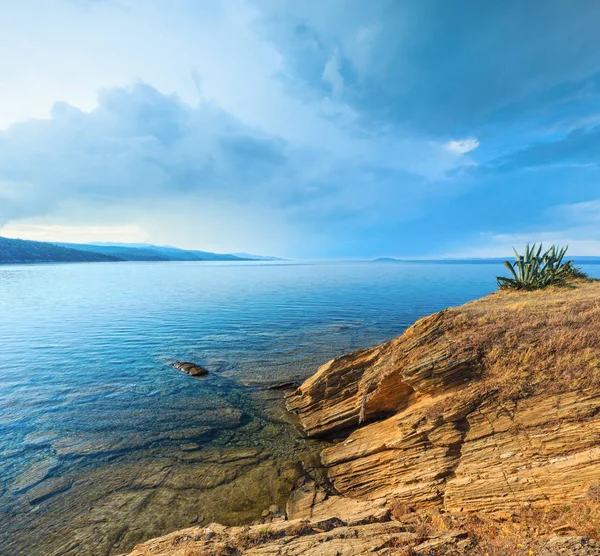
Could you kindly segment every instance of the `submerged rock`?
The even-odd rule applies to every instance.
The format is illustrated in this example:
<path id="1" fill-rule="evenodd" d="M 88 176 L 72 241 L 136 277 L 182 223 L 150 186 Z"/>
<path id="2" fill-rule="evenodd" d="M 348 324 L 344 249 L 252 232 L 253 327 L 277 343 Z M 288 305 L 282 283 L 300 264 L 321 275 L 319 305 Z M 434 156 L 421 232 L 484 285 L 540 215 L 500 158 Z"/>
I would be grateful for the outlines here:
<path id="1" fill-rule="evenodd" d="M 203 367 L 197 364 L 190 362 L 174 361 L 171 365 L 175 368 L 185 373 L 195 377 L 203 376 L 208 375 L 209 371 Z"/>
<path id="2" fill-rule="evenodd" d="M 296 381 L 289 381 L 285 382 L 281 382 L 272 384 L 267 387 L 268 390 L 295 390 L 300 384 Z"/>

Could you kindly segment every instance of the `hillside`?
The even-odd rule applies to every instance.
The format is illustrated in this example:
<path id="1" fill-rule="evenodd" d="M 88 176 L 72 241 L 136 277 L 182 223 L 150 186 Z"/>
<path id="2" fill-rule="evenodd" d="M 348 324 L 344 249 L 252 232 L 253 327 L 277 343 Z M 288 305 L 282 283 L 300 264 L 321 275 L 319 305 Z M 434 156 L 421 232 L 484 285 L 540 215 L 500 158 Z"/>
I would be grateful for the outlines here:
<path id="1" fill-rule="evenodd" d="M 225 528 L 216 524 L 192 528 L 140 545 L 131 553 L 137 556 L 209 554 L 352 555 L 360 554 L 585 555 L 600 554 L 600 281 L 577 281 L 566 287 L 530 292 L 505 291 L 425 317 L 390 342 L 336 358 L 324 365 L 287 398 L 288 409 L 297 414 L 302 429 L 310 437 L 330 438 L 333 442 L 321 453 L 326 482 L 309 472 L 292 494 L 282 518 L 262 517 L 263 526 Z"/>
<path id="2" fill-rule="evenodd" d="M 100 253 L 96 253 L 58 246 L 50 243 L 41 242 L 0 237 L 0 264 L 33 263 L 55 263 L 78 262 L 113 262 L 121 259 L 108 254 Z"/>
<path id="3" fill-rule="evenodd" d="M 249 258 L 244 258 L 228 254 L 220 254 L 196 250 L 186 250 L 173 247 L 163 246 L 158 246 L 147 244 L 88 244 L 56 243 L 60 246 L 75 249 L 108 255 L 117 257 L 122 260 L 131 261 L 234 261 L 253 260 Z"/>
<path id="4" fill-rule="evenodd" d="M 227 261 L 274 260 L 270 257 L 263 257 L 253 258 L 249 255 L 245 257 L 228 254 L 221 254 L 197 250 L 186 250 L 173 247 L 144 244 L 113 244 L 107 243 L 99 244 L 53 243 L 7 238 L 0 237 L 0 264 L 31 263 L 101 262 L 132 261 Z"/>

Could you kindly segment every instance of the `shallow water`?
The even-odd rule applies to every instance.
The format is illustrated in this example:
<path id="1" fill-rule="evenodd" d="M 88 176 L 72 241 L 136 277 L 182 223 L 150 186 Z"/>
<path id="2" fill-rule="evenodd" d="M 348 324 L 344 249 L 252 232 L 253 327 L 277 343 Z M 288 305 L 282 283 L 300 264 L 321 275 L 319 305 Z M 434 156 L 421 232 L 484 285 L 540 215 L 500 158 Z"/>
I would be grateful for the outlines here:
<path id="1" fill-rule="evenodd" d="M 305 467 L 311 467 L 316 446 L 300 438 L 282 408 L 281 395 L 260 387 L 262 383 L 306 379 L 321 363 L 338 354 L 379 343 L 398 334 L 418 318 L 451 305 L 456 305 L 493 291 L 500 264 L 371 263 L 104 263 L 100 264 L 0 266 L 0 519 L 0 554 L 107 554 L 124 552 L 138 541 L 183 527 L 197 517 L 225 522 L 250 521 L 272 502 L 283 504 L 290 488 Z M 210 376 L 196 380 L 168 366 L 173 359 L 196 361 L 211 370 Z M 600 277 L 600 266 L 589 265 L 585 270 Z"/>

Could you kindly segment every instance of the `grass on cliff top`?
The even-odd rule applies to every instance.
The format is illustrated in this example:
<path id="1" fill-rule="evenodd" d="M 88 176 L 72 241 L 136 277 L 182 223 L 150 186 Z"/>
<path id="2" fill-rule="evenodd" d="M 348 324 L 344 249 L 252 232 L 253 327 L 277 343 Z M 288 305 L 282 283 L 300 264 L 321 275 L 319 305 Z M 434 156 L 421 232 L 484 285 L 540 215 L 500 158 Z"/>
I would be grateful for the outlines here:
<path id="1" fill-rule="evenodd" d="M 505 399 L 519 399 L 539 392 L 556 393 L 575 389 L 600 387 L 600 280 L 575 280 L 565 286 L 533 291 L 500 291 L 447 312 L 448 324 L 444 335 L 455 354 L 474 350 L 481 355 L 481 386 L 495 390 Z"/>
<path id="2" fill-rule="evenodd" d="M 423 510 L 408 514 L 402 504 L 392 504 L 392 516 L 399 521 L 405 521 L 408 517 L 417 531 L 424 538 L 440 535 L 459 529 L 467 532 L 471 543 L 470 548 L 463 553 L 474 556 L 530 556 L 540 554 L 550 554 L 543 547 L 545 539 L 558 535 L 579 536 L 596 541 L 600 541 L 600 501 L 598 497 L 597 484 L 590 489 L 586 499 L 559 507 L 533 508 L 524 508 L 509 515 L 475 514 L 456 516 L 441 513 L 435 509 Z M 415 552 L 409 547 L 403 551 L 399 551 L 398 555 L 415 556 Z"/>

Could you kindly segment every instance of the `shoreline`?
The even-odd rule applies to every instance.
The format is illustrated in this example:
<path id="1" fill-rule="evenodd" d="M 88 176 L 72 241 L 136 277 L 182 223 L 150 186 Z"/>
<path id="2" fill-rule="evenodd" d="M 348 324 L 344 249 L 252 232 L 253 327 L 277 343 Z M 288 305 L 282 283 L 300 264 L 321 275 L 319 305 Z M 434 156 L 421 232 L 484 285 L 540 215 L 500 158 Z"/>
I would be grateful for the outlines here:
<path id="1" fill-rule="evenodd" d="M 35 466 L 19 484 L 25 491 L 8 506 L 3 508 L 7 513 L 4 523 L 3 553 L 11 554 L 26 550 L 28 554 L 119 554 L 148 539 L 195 524 L 204 525 L 216 521 L 229 525 L 254 523 L 265 508 L 276 504 L 284 508 L 290 493 L 304 472 L 302 466 L 312 467 L 321 442 L 302 438 L 284 407 L 283 392 L 264 387 L 240 387 L 240 394 L 248 398 L 242 413 L 224 408 L 215 408 L 216 428 L 188 429 L 184 425 L 172 433 L 172 438 L 162 447 L 144 439 L 148 447 L 134 447 L 131 455 L 107 452 L 103 455 L 94 451 L 106 449 L 101 446 L 65 442 L 59 457 L 77 460 L 87 455 L 89 462 L 55 475 L 52 466 L 56 467 L 58 460 L 50 458 L 44 467 Z M 36 527 L 31 529 L 31 518 L 26 516 L 33 511 Z M 225 418 L 230 425 L 223 428 Z"/>
<path id="2" fill-rule="evenodd" d="M 308 438 L 339 437 L 319 455 L 328 475 L 324 482 L 305 480 L 298 484 L 287 503 L 285 516 L 269 518 L 269 523 L 247 527 L 226 527 L 216 524 L 184 530 L 137 546 L 131 556 L 185 554 L 173 545 L 187 546 L 192 555 L 218 546 L 231 548 L 235 554 L 294 554 L 303 545 L 306 554 L 319 554 L 325 543 L 334 543 L 344 555 L 344 535 L 371 553 L 405 545 L 419 555 L 435 549 L 447 553 L 477 553 L 477 546 L 505 543 L 506 550 L 526 546 L 528 550 L 569 551 L 594 555 L 599 548 L 600 532 L 560 524 L 559 516 L 540 524 L 538 534 L 528 540 L 519 524 L 546 514 L 550 508 L 568 505 L 574 511 L 587 511 L 589 521 L 599 506 L 593 493 L 600 470 L 600 373 L 591 373 L 600 366 L 600 330 L 591 324 L 600 322 L 599 281 L 539 292 L 499 293 L 420 319 L 399 337 L 384 344 L 345 355 L 328 362 L 287 397 L 287 408 L 296 414 Z M 492 529 L 511 519 L 516 532 L 514 537 L 479 537 L 471 519 L 474 515 Z M 418 530 L 419 524 L 429 523 L 427 533 Z M 575 539 L 568 531 L 588 533 Z M 568 378 L 560 370 L 570 364 Z M 572 354 L 583 353 L 587 356 L 575 360 Z M 561 535 L 552 535 L 554 526 Z"/>

